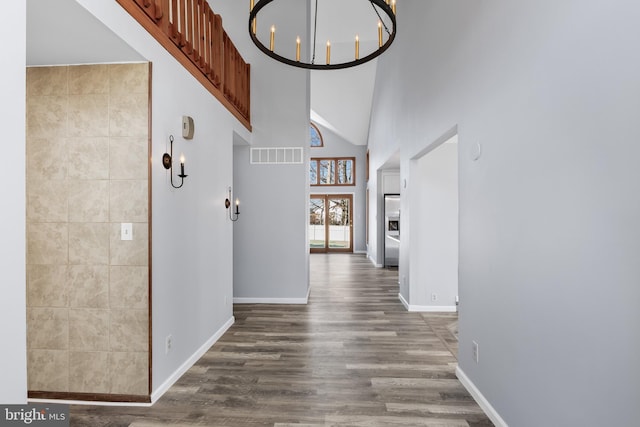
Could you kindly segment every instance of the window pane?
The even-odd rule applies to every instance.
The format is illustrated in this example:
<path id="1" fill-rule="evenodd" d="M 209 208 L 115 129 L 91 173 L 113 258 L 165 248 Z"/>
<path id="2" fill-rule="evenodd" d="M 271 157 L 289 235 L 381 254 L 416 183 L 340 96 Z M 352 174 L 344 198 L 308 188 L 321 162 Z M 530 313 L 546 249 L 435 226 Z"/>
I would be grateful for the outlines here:
<path id="1" fill-rule="evenodd" d="M 318 183 L 318 169 L 317 171 L 318 166 L 317 161 L 312 160 L 310 163 L 310 185 L 314 185 Z"/>
<path id="2" fill-rule="evenodd" d="M 338 184 L 353 184 L 353 160 L 338 160 L 337 170 L 338 180 Z"/>
<path id="3" fill-rule="evenodd" d="M 313 147 L 322 147 L 323 143 L 322 138 L 318 130 L 314 125 L 310 125 L 310 146 Z"/>
<path id="4" fill-rule="evenodd" d="M 335 184 L 335 162 L 331 160 L 320 160 L 320 185 L 328 185 Z"/>
<path id="5" fill-rule="evenodd" d="M 329 200 L 329 248 L 336 249 L 346 249 L 351 247 L 350 218 L 350 198 L 333 198 Z"/>
<path id="6" fill-rule="evenodd" d="M 309 239 L 311 248 L 325 248 L 325 202 L 324 198 L 310 198 Z"/>

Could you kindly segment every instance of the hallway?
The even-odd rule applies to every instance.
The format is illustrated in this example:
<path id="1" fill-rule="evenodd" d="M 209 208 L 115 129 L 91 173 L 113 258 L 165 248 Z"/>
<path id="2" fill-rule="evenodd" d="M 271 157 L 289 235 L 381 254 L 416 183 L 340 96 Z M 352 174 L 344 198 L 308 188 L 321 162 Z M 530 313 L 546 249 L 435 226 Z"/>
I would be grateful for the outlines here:
<path id="1" fill-rule="evenodd" d="M 126 407 L 71 406 L 71 426 L 127 426 L 144 427 L 157 425 L 206 426 L 392 426 L 489 426 L 493 425 L 454 376 L 456 341 L 452 332 L 458 323 L 456 314 L 429 314 L 407 313 L 398 299 L 397 271 L 376 268 L 362 255 L 317 254 L 311 256 L 311 293 L 308 305 L 235 305 L 236 324 L 151 408 Z"/>

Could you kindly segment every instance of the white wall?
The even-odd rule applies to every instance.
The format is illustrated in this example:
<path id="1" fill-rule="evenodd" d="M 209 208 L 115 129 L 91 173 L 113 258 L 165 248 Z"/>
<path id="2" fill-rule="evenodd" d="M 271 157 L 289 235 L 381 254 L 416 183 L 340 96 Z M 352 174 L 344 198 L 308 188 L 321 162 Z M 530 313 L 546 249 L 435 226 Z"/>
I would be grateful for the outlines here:
<path id="1" fill-rule="evenodd" d="M 454 311 L 456 307 L 455 301 L 458 290 L 458 161 L 457 137 L 444 143 L 430 152 L 410 162 L 410 192 L 409 209 L 411 213 L 411 233 L 401 234 L 401 241 L 408 239 L 408 251 L 401 254 L 409 259 L 410 269 L 410 296 L 405 297 L 412 310 L 439 311 Z M 436 300 L 431 299 L 435 293 Z"/>
<path id="2" fill-rule="evenodd" d="M 402 174 L 406 178 L 410 159 L 458 126 L 460 158 L 460 332 L 459 369 L 479 391 L 481 399 L 496 421 L 519 427 L 547 425 L 577 426 L 632 425 L 637 423 L 636 405 L 640 398 L 640 310 L 640 271 L 637 260 L 640 253 L 640 208 L 639 129 L 636 122 L 640 112 L 640 50 L 635 48 L 640 37 L 640 3 L 624 0 L 580 0 L 524 2 L 487 1 L 405 0 L 398 9 L 398 35 L 395 45 L 380 58 L 369 145 L 374 168 L 400 147 Z M 482 156 L 475 162 L 469 157 L 473 144 L 482 143 Z M 472 360 L 472 339 L 479 343 L 479 364 Z"/>
<path id="3" fill-rule="evenodd" d="M 234 148 L 234 192 L 241 202 L 241 217 L 234 225 L 233 259 L 234 273 L 234 299 L 238 302 L 305 302 L 309 289 L 309 251 L 307 245 L 308 197 L 308 163 L 296 165 L 250 165 L 249 160 L 249 146 L 240 145 Z M 212 9 L 223 16 L 224 27 L 252 68 L 251 98 L 253 132 L 244 139 L 254 147 L 303 147 L 306 160 L 309 152 L 309 72 L 282 64 L 266 56 L 253 45 L 248 33 L 248 3 L 241 1 L 210 1 Z M 303 23 L 309 12 L 307 2 L 300 2 L 287 10 Z M 287 35 L 279 25 L 276 47 L 285 46 L 285 40 L 295 41 L 295 33 Z M 269 17 L 263 17 L 260 22 L 271 22 Z"/>
<path id="4" fill-rule="evenodd" d="M 2 221 L 0 221 L 0 233 L 3 237 L 0 246 L 0 261 L 2 297 L 0 301 L 0 336 L 2 336 L 2 350 L 0 354 L 0 400 L 1 404 L 25 404 L 27 397 L 26 314 L 25 205 L 26 168 L 25 161 L 25 139 L 26 67 L 26 6 L 24 2 L 10 2 L 3 6 L 4 23 L 0 28 L 0 36 L 5 40 L 12 40 L 4 48 L 4 56 L 10 60 L 4 62 L 0 84 L 0 123 L 3 129 L 4 136 L 3 154 L 6 160 L 3 164 L 5 180 L 0 189 L 0 197 L 3 201 L 2 206 Z"/>
<path id="5" fill-rule="evenodd" d="M 224 204 L 227 188 L 232 182 L 233 132 L 247 137 L 248 131 L 208 92 L 136 22 L 115 2 L 79 0 L 79 2 L 152 63 L 152 237 L 153 391 L 162 390 L 186 362 L 232 321 L 232 232 L 232 223 L 227 219 Z M 162 154 L 169 149 L 168 136 L 175 136 L 174 155 L 184 154 L 186 158 L 184 187 L 177 190 L 170 187 L 168 173 L 161 165 Z M 187 141 L 181 137 L 181 115 L 192 116 L 196 125 L 194 139 Z M 165 355 L 165 337 L 172 335 L 173 349 Z"/>

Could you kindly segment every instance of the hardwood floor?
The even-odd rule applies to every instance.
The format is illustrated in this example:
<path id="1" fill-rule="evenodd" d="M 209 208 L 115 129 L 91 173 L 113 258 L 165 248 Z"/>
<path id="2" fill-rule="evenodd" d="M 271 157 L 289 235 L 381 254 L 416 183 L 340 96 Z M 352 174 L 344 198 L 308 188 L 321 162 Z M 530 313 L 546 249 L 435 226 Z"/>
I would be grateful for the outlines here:
<path id="1" fill-rule="evenodd" d="M 374 268 L 363 255 L 319 254 L 311 256 L 312 286 L 309 305 L 235 305 L 236 324 L 151 408 L 126 407 L 71 406 L 71 426 L 122 426 L 143 427 L 169 425 L 192 426 L 409 426 L 476 427 L 493 425 L 455 377 L 457 342 L 457 315 L 407 313 L 398 299 L 397 271 Z"/>

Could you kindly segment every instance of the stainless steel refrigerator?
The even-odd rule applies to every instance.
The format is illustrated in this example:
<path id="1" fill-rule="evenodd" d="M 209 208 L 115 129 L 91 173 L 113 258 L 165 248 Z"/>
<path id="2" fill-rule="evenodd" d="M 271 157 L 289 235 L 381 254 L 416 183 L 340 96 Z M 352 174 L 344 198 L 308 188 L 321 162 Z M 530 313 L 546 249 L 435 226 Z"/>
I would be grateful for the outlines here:
<path id="1" fill-rule="evenodd" d="M 396 194 L 384 194 L 384 267 L 397 267 L 399 262 L 400 232 L 400 195 Z"/>

